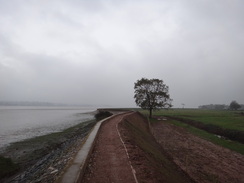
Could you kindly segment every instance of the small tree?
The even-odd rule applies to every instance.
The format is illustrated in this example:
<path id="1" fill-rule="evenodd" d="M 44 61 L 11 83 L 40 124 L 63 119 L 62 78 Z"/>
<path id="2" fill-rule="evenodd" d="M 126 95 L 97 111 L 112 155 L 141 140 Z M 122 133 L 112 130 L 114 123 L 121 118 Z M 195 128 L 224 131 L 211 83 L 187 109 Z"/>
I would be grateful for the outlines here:
<path id="1" fill-rule="evenodd" d="M 153 109 L 166 108 L 172 107 L 171 103 L 172 101 L 172 99 L 170 99 L 170 95 L 168 93 L 169 89 L 168 86 L 165 85 L 162 80 L 156 79 L 149 79 L 143 78 L 139 80 L 138 79 L 134 86 L 135 91 L 135 95 L 134 96 L 136 104 L 143 109 L 149 110 L 150 114 L 150 116 L 148 117 L 152 118 L 152 111 Z"/>
<path id="2" fill-rule="evenodd" d="M 242 107 L 241 106 L 241 105 L 236 102 L 237 101 L 232 101 L 230 104 L 229 108 L 232 110 L 237 110 Z"/>

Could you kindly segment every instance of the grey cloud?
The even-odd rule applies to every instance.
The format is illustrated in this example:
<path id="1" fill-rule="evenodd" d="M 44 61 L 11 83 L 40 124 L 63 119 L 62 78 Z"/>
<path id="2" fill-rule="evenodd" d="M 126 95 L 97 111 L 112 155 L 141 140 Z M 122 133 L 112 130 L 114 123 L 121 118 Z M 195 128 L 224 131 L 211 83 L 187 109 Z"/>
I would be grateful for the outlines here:
<path id="1" fill-rule="evenodd" d="M 74 103 L 107 104 L 115 106 L 135 106 L 133 98 L 133 83 L 142 77 L 163 79 L 169 87 L 174 106 L 179 108 L 183 102 L 188 107 L 196 107 L 201 104 L 214 103 L 223 103 L 227 104 L 232 100 L 236 100 L 240 103 L 244 103 L 244 87 L 242 83 L 243 74 L 242 69 L 244 65 L 242 60 L 244 55 L 242 49 L 244 45 L 243 32 L 244 24 L 242 20 L 244 2 L 236 0 L 230 3 L 226 1 L 207 1 L 195 2 L 187 0 L 177 1 L 101 1 L 95 0 L 89 1 L 29 1 L 23 2 L 12 0 L 8 1 L 0 1 L 0 23 L 5 26 L 0 27 L 0 83 L 1 87 L 0 100 L 35 100 L 55 102 Z"/>

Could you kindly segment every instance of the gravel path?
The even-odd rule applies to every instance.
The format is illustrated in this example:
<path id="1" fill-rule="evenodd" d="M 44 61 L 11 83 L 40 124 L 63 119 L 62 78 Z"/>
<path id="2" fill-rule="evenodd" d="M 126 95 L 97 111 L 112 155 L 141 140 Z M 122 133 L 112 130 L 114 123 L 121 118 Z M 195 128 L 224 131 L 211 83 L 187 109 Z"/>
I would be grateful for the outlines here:
<path id="1" fill-rule="evenodd" d="M 100 129 L 91 159 L 82 181 L 84 183 L 102 183 L 106 182 L 137 183 L 135 178 L 127 155 L 126 150 L 121 140 L 119 133 L 117 129 L 117 125 L 121 122 L 122 118 L 129 114 L 121 114 L 103 123 Z"/>

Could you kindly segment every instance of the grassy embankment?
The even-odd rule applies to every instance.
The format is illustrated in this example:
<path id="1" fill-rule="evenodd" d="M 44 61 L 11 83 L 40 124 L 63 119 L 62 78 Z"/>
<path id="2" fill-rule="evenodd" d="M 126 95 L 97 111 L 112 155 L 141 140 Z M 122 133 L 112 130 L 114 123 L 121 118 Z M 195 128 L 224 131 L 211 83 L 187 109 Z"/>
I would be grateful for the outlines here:
<path id="1" fill-rule="evenodd" d="M 87 134 L 91 128 L 95 125 L 96 121 L 91 119 L 91 121 L 83 122 L 79 124 L 64 130 L 65 131 L 53 133 L 42 136 L 37 137 L 14 143 L 9 146 L 0 157 L 0 179 L 4 177 L 12 174 L 19 170 L 31 165 L 37 160 L 47 154 L 51 151 L 55 149 L 60 147 L 62 143 L 69 141 L 70 139 L 74 139 L 82 134 Z"/>
<path id="2" fill-rule="evenodd" d="M 170 157 L 161 147 L 155 140 L 150 132 L 147 121 L 145 117 L 139 117 L 134 115 L 134 117 L 130 116 L 125 119 L 121 125 L 125 128 L 128 133 L 127 139 L 123 139 L 128 143 L 129 142 L 135 146 L 142 150 L 144 155 L 135 154 L 135 158 L 131 153 L 130 155 L 133 160 L 134 164 L 133 163 L 134 168 L 143 168 L 143 174 L 137 175 L 138 180 L 142 182 L 149 180 L 149 181 L 162 182 L 176 183 L 180 182 L 184 183 L 185 182 L 192 182 L 191 178 L 189 177 L 176 166 L 172 161 Z M 146 168 L 140 164 L 146 164 Z M 144 160 L 144 163 L 140 162 Z"/>
<path id="3" fill-rule="evenodd" d="M 244 144 L 236 141 L 231 140 L 224 138 L 220 138 L 214 134 L 209 132 L 213 131 L 217 131 L 226 132 L 234 137 L 241 139 L 243 139 L 244 129 L 244 116 L 242 112 L 238 111 L 226 111 L 210 110 L 188 109 L 172 109 L 170 110 L 164 110 L 154 111 L 153 115 L 156 117 L 163 116 L 171 118 L 168 122 L 173 124 L 179 126 L 183 127 L 195 135 L 212 142 L 216 144 L 230 149 L 239 153 L 244 154 Z M 142 111 L 143 114 L 148 114 L 148 111 Z M 152 119 L 151 122 L 152 122 L 156 119 Z"/>

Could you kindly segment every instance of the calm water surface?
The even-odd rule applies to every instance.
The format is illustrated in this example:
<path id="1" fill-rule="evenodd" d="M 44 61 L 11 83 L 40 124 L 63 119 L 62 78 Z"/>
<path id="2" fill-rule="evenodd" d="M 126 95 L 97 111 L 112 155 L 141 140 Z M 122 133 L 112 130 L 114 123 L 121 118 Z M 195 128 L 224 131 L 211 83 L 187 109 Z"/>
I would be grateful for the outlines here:
<path id="1" fill-rule="evenodd" d="M 95 117 L 91 114 L 86 113 L 91 112 L 96 110 L 95 108 L 61 107 L 6 107 L 0 106 L 0 149 L 13 142 L 22 140 L 55 132 L 61 131 L 66 128 L 73 126 L 80 123 L 94 118 Z"/>

